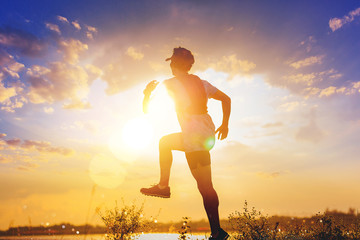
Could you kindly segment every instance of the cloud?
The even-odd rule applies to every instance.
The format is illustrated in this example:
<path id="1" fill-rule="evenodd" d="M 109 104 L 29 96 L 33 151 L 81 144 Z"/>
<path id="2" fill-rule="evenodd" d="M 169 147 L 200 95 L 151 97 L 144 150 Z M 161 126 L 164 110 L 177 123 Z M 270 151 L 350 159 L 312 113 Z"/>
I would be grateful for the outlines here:
<path id="1" fill-rule="evenodd" d="M 81 27 L 79 23 L 77 22 L 79 21 L 72 21 L 72 25 L 78 30 L 81 30 Z"/>
<path id="2" fill-rule="evenodd" d="M 43 55 L 47 48 L 47 44 L 37 38 L 37 37 L 30 33 L 10 27 L 6 27 L 4 28 L 0 27 L 0 45 L 4 45 L 4 46 L 13 48 L 23 54 L 27 56 L 33 57 L 37 57 Z"/>
<path id="3" fill-rule="evenodd" d="M 54 62 L 49 64 L 49 68 L 35 65 L 27 70 L 28 79 L 30 85 L 28 94 L 29 100 L 33 103 L 52 103 L 56 101 L 69 100 L 72 102 L 77 103 L 81 99 L 87 96 L 88 90 L 88 85 L 91 80 L 86 70 L 79 66 L 70 65 L 62 62 Z"/>
<path id="4" fill-rule="evenodd" d="M 2 102 L 1 110 L 5 110 L 3 111 L 14 113 L 16 108 L 22 108 L 24 104 L 28 102 L 28 101 L 25 97 L 17 95 L 12 98 L 10 98 Z"/>
<path id="5" fill-rule="evenodd" d="M 74 151 L 74 150 L 68 148 L 62 147 L 56 147 L 52 146 L 50 142 L 42 141 L 28 140 L 24 140 L 20 147 L 23 149 L 33 149 L 39 152 L 54 153 L 55 153 L 67 156 L 67 155 L 71 155 Z"/>
<path id="6" fill-rule="evenodd" d="M 97 33 L 98 32 L 97 28 L 96 28 L 92 26 L 86 25 L 87 30 L 90 32 Z"/>
<path id="7" fill-rule="evenodd" d="M 336 93 L 336 87 L 332 86 L 329 87 L 324 89 L 320 92 L 319 97 L 327 96 L 334 95 L 332 94 Z"/>
<path id="8" fill-rule="evenodd" d="M 62 16 L 57 16 L 57 19 L 62 22 L 67 23 L 69 23 L 68 19 Z"/>
<path id="9" fill-rule="evenodd" d="M 19 146 L 20 146 L 21 142 L 21 140 L 17 138 L 13 138 L 15 139 L 5 140 L 5 141 L 7 145 L 12 147 Z"/>
<path id="10" fill-rule="evenodd" d="M 92 40 L 93 38 L 93 34 L 90 32 L 86 32 L 86 34 L 87 38 Z"/>
<path id="11" fill-rule="evenodd" d="M 353 88 L 358 89 L 360 88 L 360 81 L 352 83 L 353 84 Z"/>
<path id="12" fill-rule="evenodd" d="M 89 109 L 91 108 L 91 104 L 89 102 L 85 101 L 85 102 L 78 99 L 76 100 L 74 102 L 74 100 L 70 103 L 69 104 L 65 104 L 63 105 L 63 109 Z"/>
<path id="13" fill-rule="evenodd" d="M 60 36 L 61 32 L 58 25 L 50 23 L 45 23 L 46 28 L 48 28 L 48 29 L 57 33 L 58 33 Z"/>
<path id="14" fill-rule="evenodd" d="M 3 67 L 3 71 L 9 75 L 13 78 L 19 79 L 20 77 L 18 73 L 19 72 L 25 67 L 24 64 L 17 62 L 14 61 L 14 62 L 6 67 Z"/>
<path id="15" fill-rule="evenodd" d="M 304 74 L 300 73 L 298 74 L 290 75 L 285 77 L 287 81 L 288 82 L 290 83 L 303 85 L 307 86 L 311 86 L 314 82 L 317 78 L 318 80 L 316 73 Z"/>
<path id="16" fill-rule="evenodd" d="M 97 28 L 90 26 L 86 25 L 87 30 L 86 35 L 88 39 L 93 39 L 93 35 L 98 32 Z"/>
<path id="17" fill-rule="evenodd" d="M 314 36 L 309 36 L 308 38 L 303 41 L 300 42 L 300 46 L 304 46 L 306 50 L 306 52 L 310 53 L 308 52 L 310 52 L 312 48 L 314 43 L 316 43 L 316 40 Z"/>
<path id="18" fill-rule="evenodd" d="M 324 57 L 323 55 L 319 56 L 312 56 L 289 64 L 292 67 L 296 69 L 298 69 L 302 67 L 308 66 L 316 64 L 321 64 Z"/>
<path id="19" fill-rule="evenodd" d="M 143 59 L 144 55 L 144 54 L 137 50 L 133 47 L 129 47 L 126 52 L 126 54 L 135 60 L 139 60 Z"/>
<path id="20" fill-rule="evenodd" d="M 256 68 L 256 64 L 250 61 L 246 60 L 241 60 L 237 58 L 236 54 L 235 54 L 227 56 L 223 56 L 221 60 L 215 63 L 209 63 L 210 67 L 217 71 L 225 72 L 230 74 L 231 77 L 234 77 L 235 75 L 247 73 Z"/>
<path id="21" fill-rule="evenodd" d="M 115 94 L 123 90 L 128 89 L 138 83 L 148 78 L 143 71 L 130 71 L 136 67 L 131 63 L 134 61 L 114 61 L 116 62 L 110 63 L 103 67 L 103 74 L 100 78 L 106 82 L 107 82 L 108 86 L 106 90 L 106 94 L 111 95 Z"/>
<path id="22" fill-rule="evenodd" d="M 2 105 L 0 109 L 9 112 L 14 112 L 14 108 L 21 108 L 26 100 L 20 95 L 23 91 L 23 85 L 18 79 L 20 78 L 19 73 L 24 67 L 24 65 L 15 61 L 13 57 L 4 51 L 0 50 L 0 104 Z M 4 80 L 8 77 L 12 78 L 11 81 L 7 81 L 7 83 L 5 86 Z"/>
<path id="23" fill-rule="evenodd" d="M 45 113 L 50 114 L 52 114 L 54 111 L 55 110 L 51 107 L 44 107 L 43 109 Z"/>
<path id="24" fill-rule="evenodd" d="M 334 69 L 330 69 L 325 71 L 308 73 L 304 74 L 305 73 L 300 73 L 288 75 L 283 76 L 272 84 L 280 86 L 287 88 L 296 93 L 308 96 L 312 95 L 316 95 L 320 91 L 319 86 L 323 81 L 325 85 L 327 83 L 323 80 L 336 80 L 343 76 Z"/>
<path id="25" fill-rule="evenodd" d="M 0 85 L 0 103 L 5 103 L 3 102 L 8 101 L 11 97 L 16 96 L 17 92 L 16 94 L 16 89 L 13 87 L 8 88 L 4 87 L 4 86 L 1 82 Z"/>
<path id="26" fill-rule="evenodd" d="M 329 26 L 333 32 L 339 29 L 344 25 L 353 21 L 354 21 L 355 17 L 359 16 L 360 14 L 360 8 L 358 8 L 354 10 L 349 12 L 349 13 L 341 18 L 331 18 L 329 21 Z"/>
<path id="27" fill-rule="evenodd" d="M 279 107 L 280 109 L 284 109 L 285 111 L 290 112 L 297 108 L 297 107 L 301 105 L 300 104 L 298 101 L 294 101 L 292 102 L 288 102 L 280 105 Z"/>
<path id="28" fill-rule="evenodd" d="M 71 64 L 75 64 L 78 63 L 79 59 L 79 54 L 84 51 L 88 49 L 88 45 L 83 43 L 80 41 L 76 39 L 71 39 L 67 40 L 63 40 L 59 41 L 59 52 L 63 53 L 64 57 L 64 60 Z"/>
<path id="29" fill-rule="evenodd" d="M 1 81 L 7 77 L 9 77 L 8 76 L 12 78 L 18 79 L 20 78 L 19 73 L 20 71 L 24 69 L 25 65 L 14 60 L 14 57 L 1 49 L 0 50 L 0 81 Z"/>
<path id="30" fill-rule="evenodd" d="M 30 151 L 36 151 L 42 153 L 53 153 L 68 156 L 74 153 L 74 150 L 73 150 L 69 148 L 54 146 L 49 142 L 45 141 L 27 140 L 22 140 L 18 138 L 7 139 L 9 140 L 4 139 L 6 135 L 2 135 L 0 142 L 9 150 L 14 150 L 19 151 L 17 150 Z"/>

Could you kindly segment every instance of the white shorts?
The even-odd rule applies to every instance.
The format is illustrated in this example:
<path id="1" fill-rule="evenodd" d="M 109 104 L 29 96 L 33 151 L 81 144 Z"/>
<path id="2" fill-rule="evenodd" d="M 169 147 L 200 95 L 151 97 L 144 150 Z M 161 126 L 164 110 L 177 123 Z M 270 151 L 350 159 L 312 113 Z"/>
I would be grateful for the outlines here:
<path id="1" fill-rule="evenodd" d="M 212 149 L 215 143 L 215 127 L 213 122 L 211 118 L 208 114 L 202 114 L 198 115 L 187 115 L 181 118 L 179 118 L 179 122 L 182 130 L 183 135 L 183 139 L 185 152 L 206 151 Z"/>

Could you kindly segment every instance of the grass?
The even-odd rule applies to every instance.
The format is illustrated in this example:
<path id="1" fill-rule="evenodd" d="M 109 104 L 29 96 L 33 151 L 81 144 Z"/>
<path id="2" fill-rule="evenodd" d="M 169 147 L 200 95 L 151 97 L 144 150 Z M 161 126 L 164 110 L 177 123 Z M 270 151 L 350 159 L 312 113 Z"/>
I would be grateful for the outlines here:
<path id="1" fill-rule="evenodd" d="M 360 215 L 356 214 L 354 209 L 350 209 L 349 213 L 345 213 L 334 211 L 326 211 L 309 218 L 271 217 L 267 216 L 253 207 L 249 207 L 246 200 L 241 211 L 236 211 L 229 215 L 228 220 L 223 226 L 231 233 L 232 239 L 239 240 L 283 240 L 287 239 L 294 240 L 337 240 L 360 239 Z M 143 216 L 143 205 L 138 208 L 134 205 L 128 206 L 124 205 L 122 208 L 116 207 L 112 210 L 107 210 L 103 213 L 99 213 L 106 226 L 108 231 L 106 237 L 109 240 L 123 240 L 134 239 L 141 232 L 148 232 L 153 228 L 152 221 L 146 220 Z M 190 239 L 191 233 L 191 223 L 188 217 L 183 217 L 182 221 L 182 225 L 177 232 L 179 234 L 178 239 L 183 240 Z"/>
<path id="2" fill-rule="evenodd" d="M 324 213 L 319 213 L 308 219 L 301 219 L 290 218 L 292 219 L 277 217 L 269 217 L 264 215 L 259 211 L 254 208 L 249 209 L 246 200 L 242 211 L 240 212 L 236 211 L 229 216 L 229 224 L 231 228 L 234 239 L 239 240 L 281 240 L 285 239 L 302 240 L 337 240 L 360 239 L 360 216 L 352 211 L 350 210 L 348 214 L 335 211 L 327 211 Z"/>

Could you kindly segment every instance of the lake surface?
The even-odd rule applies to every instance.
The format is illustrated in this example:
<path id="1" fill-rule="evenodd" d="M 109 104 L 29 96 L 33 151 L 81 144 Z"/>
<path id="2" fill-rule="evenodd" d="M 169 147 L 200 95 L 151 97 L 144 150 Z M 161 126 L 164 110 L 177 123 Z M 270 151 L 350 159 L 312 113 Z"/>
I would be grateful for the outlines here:
<path id="1" fill-rule="evenodd" d="M 9 237 L 1 237 L 0 235 L 0 240 L 105 240 L 105 236 L 103 235 L 87 235 L 86 237 L 83 235 L 58 235 L 54 236 L 31 236 Z M 137 240 L 178 240 L 179 234 L 169 233 L 153 233 L 151 234 L 142 234 L 138 236 Z M 209 239 L 202 235 L 191 235 L 190 238 L 192 240 L 204 240 Z"/>

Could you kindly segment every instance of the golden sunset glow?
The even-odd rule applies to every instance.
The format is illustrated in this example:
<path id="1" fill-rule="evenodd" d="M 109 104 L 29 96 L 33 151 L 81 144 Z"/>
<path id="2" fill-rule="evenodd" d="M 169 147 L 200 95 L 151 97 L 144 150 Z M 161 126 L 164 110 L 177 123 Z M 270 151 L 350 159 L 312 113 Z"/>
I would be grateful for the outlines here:
<path id="1" fill-rule="evenodd" d="M 89 172 L 90 176 L 94 183 L 102 187 L 112 189 L 117 187 L 122 184 L 126 176 L 126 171 L 120 161 L 113 156 L 110 155 L 98 154 L 91 160 L 89 167 Z"/>
<path id="2" fill-rule="evenodd" d="M 220 217 L 225 220 L 230 212 L 241 209 L 244 201 L 270 215 L 308 216 L 328 208 L 346 211 L 350 208 L 360 209 L 360 190 L 356 185 L 360 180 L 360 103 L 359 41 L 360 37 L 360 5 L 358 0 L 336 1 L 285 1 L 168 1 L 164 0 L 148 1 L 64 1 L 56 0 L 48 1 L 2 0 L 0 10 L 0 183 L 0 230 L 20 226 L 46 223 L 55 224 L 67 222 L 84 225 L 89 210 L 88 224 L 102 224 L 95 211 L 96 207 L 113 205 L 118 200 L 145 202 L 145 215 L 157 216 L 158 221 L 178 221 L 185 215 L 194 220 L 206 218 L 198 190 L 183 152 L 174 151 L 170 180 L 171 194 L 169 201 L 147 198 L 140 194 L 140 188 L 149 186 L 159 180 L 159 140 L 165 135 L 181 131 L 173 104 L 164 84 L 165 80 L 174 77 L 167 58 L 171 57 L 174 48 L 180 46 L 192 51 L 195 61 L 189 73 L 197 75 L 229 96 L 232 104 L 228 137 L 222 141 L 217 139 L 211 151 L 211 163 L 213 182 L 220 199 Z M 222 102 L 209 98 L 208 111 L 217 129 L 222 123 Z M 152 79 L 159 82 L 151 97 L 147 115 L 142 108 L 145 87 Z M 205 144 L 210 148 L 214 143 L 211 138 Z"/>

